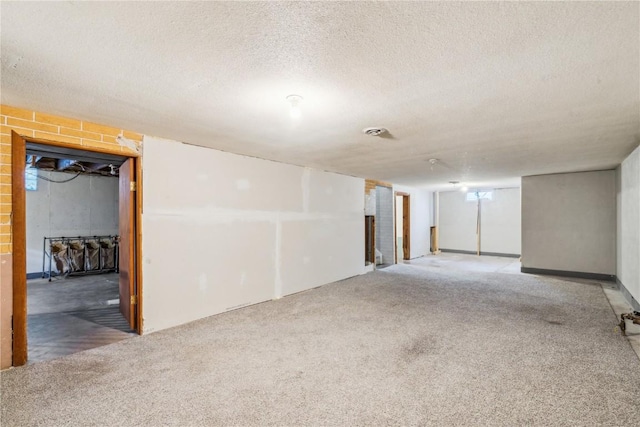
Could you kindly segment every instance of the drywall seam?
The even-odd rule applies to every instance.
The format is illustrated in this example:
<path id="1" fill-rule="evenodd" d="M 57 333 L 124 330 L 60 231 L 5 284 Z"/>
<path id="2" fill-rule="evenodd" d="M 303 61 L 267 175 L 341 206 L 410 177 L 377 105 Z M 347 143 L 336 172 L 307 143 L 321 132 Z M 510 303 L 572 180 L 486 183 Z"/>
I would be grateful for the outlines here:
<path id="1" fill-rule="evenodd" d="M 147 208 L 145 215 L 160 217 L 170 217 L 183 218 L 186 220 L 197 220 L 207 222 L 217 222 L 221 223 L 230 222 L 251 222 L 255 221 L 268 222 L 308 220 L 352 219 L 362 217 L 362 214 L 353 212 L 331 213 L 312 213 L 294 212 L 262 211 L 250 211 L 239 209 L 213 208 L 203 208 L 178 210 L 156 209 Z"/>
<path id="2" fill-rule="evenodd" d="M 247 157 L 153 138 L 144 137 L 143 177 L 145 192 L 143 221 L 143 271 L 145 280 L 153 285 L 144 287 L 145 317 L 145 333 L 181 324 L 223 312 L 233 308 L 270 300 L 363 273 L 364 269 L 364 202 L 363 198 L 364 180 L 347 176 Z M 182 174 L 167 175 L 166 170 L 177 164 L 189 164 Z M 206 275 L 206 295 L 198 276 L 185 275 L 183 271 L 196 271 Z"/>

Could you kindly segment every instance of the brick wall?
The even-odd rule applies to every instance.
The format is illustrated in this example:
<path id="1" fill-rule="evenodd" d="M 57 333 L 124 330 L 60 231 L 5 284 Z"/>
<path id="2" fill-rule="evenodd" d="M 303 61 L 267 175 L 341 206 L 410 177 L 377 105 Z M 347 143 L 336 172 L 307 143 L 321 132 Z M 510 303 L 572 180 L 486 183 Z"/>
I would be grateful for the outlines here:
<path id="1" fill-rule="evenodd" d="M 392 184 L 381 181 L 373 180 L 369 179 L 365 179 L 365 195 L 369 195 L 371 190 L 375 190 L 377 186 L 379 186 L 391 188 Z"/>
<path id="2" fill-rule="evenodd" d="M 11 130 L 21 135 L 39 139 L 57 141 L 77 145 L 79 149 L 88 148 L 101 148 L 118 149 L 124 154 L 131 153 L 131 149 L 120 145 L 116 139 L 120 135 L 139 144 L 143 138 L 140 134 L 100 124 L 12 107 L 0 104 L 0 254 L 12 253 L 11 213 Z"/>

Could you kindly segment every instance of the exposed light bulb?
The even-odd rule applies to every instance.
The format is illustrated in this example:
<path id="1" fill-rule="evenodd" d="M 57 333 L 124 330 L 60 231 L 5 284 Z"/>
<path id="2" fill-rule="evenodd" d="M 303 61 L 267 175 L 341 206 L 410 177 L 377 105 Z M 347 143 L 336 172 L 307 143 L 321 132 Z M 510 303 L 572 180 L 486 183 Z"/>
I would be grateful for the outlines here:
<path id="1" fill-rule="evenodd" d="M 301 96 L 292 94 L 292 95 L 287 96 L 286 98 L 290 103 L 290 117 L 294 119 L 297 119 L 301 117 L 301 113 L 300 104 L 303 98 Z"/>
<path id="2" fill-rule="evenodd" d="M 468 187 L 466 186 L 462 186 L 460 189 L 461 192 L 466 192 L 468 191 Z"/>

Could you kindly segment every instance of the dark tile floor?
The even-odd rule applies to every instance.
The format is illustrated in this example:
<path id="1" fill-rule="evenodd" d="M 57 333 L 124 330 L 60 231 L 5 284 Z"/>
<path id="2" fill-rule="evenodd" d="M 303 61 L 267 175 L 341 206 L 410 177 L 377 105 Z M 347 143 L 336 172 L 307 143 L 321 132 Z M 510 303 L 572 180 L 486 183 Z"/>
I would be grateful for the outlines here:
<path id="1" fill-rule="evenodd" d="M 28 311 L 28 355 L 29 363 L 41 362 L 126 339 L 135 335 L 119 312 L 118 303 L 118 275 L 114 273 L 101 275 L 73 276 L 65 278 L 55 278 L 50 282 L 46 279 L 28 280 Z"/>

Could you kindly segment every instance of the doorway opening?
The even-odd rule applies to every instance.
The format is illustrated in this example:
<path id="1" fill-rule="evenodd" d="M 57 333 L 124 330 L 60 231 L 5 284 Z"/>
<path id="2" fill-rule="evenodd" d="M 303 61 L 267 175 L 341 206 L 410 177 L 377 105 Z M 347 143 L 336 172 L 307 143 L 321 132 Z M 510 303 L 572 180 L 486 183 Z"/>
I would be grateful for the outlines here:
<path id="1" fill-rule="evenodd" d="M 14 254 L 13 265 L 13 365 L 18 366 L 30 361 L 42 361 L 118 341 L 141 332 L 139 249 L 139 189 L 136 183 L 139 165 L 138 157 L 128 157 L 117 150 L 80 149 L 70 144 L 26 138 L 12 133 L 13 217 Z"/>
<path id="2" fill-rule="evenodd" d="M 394 198 L 395 228 L 394 226 L 395 244 L 395 261 L 397 264 L 399 260 L 410 260 L 410 195 L 402 192 L 395 192 Z"/>

